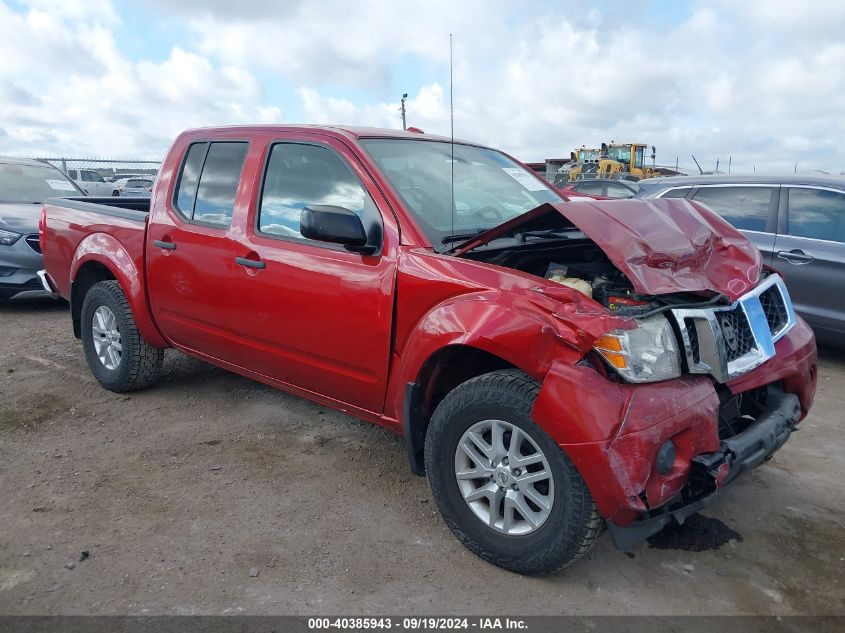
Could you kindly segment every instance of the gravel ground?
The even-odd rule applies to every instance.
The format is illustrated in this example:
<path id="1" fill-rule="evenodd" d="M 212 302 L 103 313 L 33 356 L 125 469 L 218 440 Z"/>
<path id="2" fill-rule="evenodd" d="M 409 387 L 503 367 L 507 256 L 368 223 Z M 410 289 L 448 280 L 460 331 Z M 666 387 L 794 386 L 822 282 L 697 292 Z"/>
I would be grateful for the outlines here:
<path id="1" fill-rule="evenodd" d="M 327 614 L 442 613 L 597 614 L 845 614 L 845 508 L 843 416 L 845 409 L 845 353 L 823 350 L 815 410 L 776 458 L 735 483 L 717 503 L 683 529 L 661 534 L 629 555 L 618 552 L 605 534 L 589 555 L 573 568 L 550 578 L 524 578 L 488 565 L 466 551 L 448 531 L 436 512 L 425 481 L 409 474 L 399 436 L 170 351 L 165 380 L 145 391 L 120 396 L 103 390 L 89 373 L 63 304 L 35 303 L 0 308 L 0 614 Z"/>

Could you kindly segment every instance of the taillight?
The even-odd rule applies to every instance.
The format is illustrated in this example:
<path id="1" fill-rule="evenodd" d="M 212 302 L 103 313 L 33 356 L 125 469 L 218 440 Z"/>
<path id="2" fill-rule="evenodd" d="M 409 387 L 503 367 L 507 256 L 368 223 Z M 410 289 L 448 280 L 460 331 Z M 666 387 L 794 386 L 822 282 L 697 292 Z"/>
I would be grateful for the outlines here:
<path id="1" fill-rule="evenodd" d="M 40 215 L 39 224 L 39 243 L 41 252 L 44 253 L 45 249 L 46 239 L 46 207 L 42 207 Z"/>

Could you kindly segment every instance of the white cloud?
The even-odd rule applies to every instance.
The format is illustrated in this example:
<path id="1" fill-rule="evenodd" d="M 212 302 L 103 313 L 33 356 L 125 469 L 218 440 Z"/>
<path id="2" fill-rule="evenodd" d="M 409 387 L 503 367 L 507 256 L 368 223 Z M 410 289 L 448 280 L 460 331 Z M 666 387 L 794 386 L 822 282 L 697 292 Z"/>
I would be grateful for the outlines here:
<path id="1" fill-rule="evenodd" d="M 122 55 L 106 23 L 115 21 L 107 3 L 62 2 L 62 10 L 54 14 L 49 2 L 41 0 L 23 16 L 0 4 L 0 58 L 12 61 L 0 67 L 0 92 L 5 102 L 0 114 L 0 148 L 5 153 L 32 155 L 48 153 L 81 156 L 160 156 L 178 132 L 186 128 L 204 125 L 280 121 L 284 118 L 278 107 L 261 103 L 261 88 L 253 75 L 242 66 L 215 64 L 199 54 L 176 47 L 160 64 L 144 60 L 133 62 Z"/>
<path id="2" fill-rule="evenodd" d="M 794 11 L 794 4 L 752 0 L 739 4 L 726 0 L 694 5 L 686 17 L 655 21 L 645 6 L 612 2 L 579 15 L 548 7 L 521 8 L 502 0 L 418 3 L 363 0 L 356 2 L 291 0 L 286 2 L 203 0 L 152 0 L 147 8 L 162 23 L 186 25 L 175 48 L 153 59 L 126 59 L 112 35 L 121 18 L 108 0 L 32 0 L 23 15 L 0 3 L 0 92 L 6 105 L 0 112 L 0 150 L 33 153 L 40 150 L 112 153 L 162 152 L 178 129 L 216 123 L 280 121 L 283 113 L 263 96 L 271 82 L 293 87 L 294 111 L 283 115 L 298 121 L 399 127 L 398 84 L 409 92 L 408 123 L 439 134 L 449 133 L 448 33 L 455 33 L 455 135 L 499 146 L 527 161 L 567 155 L 573 147 L 616 139 L 656 144 L 661 163 L 691 163 L 690 153 L 709 164 L 732 155 L 735 169 L 791 169 L 793 164 L 841 171 L 845 166 L 845 126 L 840 115 L 845 105 L 845 49 L 840 35 L 845 29 L 845 2 L 821 0 L 810 10 Z"/>

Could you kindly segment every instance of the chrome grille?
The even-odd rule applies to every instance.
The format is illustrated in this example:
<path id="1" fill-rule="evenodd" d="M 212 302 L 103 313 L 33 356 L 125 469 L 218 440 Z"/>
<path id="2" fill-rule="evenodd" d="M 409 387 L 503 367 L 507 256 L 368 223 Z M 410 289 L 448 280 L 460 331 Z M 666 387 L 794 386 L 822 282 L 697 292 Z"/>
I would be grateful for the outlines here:
<path id="1" fill-rule="evenodd" d="M 26 243 L 30 246 L 31 249 L 37 253 L 41 254 L 41 248 L 38 234 L 33 234 L 31 235 L 27 235 L 25 239 Z"/>
<path id="2" fill-rule="evenodd" d="M 689 373 L 711 374 L 720 382 L 726 382 L 751 370 L 775 355 L 775 344 L 797 321 L 785 284 L 778 275 L 773 274 L 729 306 L 694 309 L 679 308 L 671 310 L 680 332 Z"/>
<path id="3" fill-rule="evenodd" d="M 788 312 L 782 296 L 778 290 L 777 286 L 773 286 L 760 294 L 760 301 L 772 334 L 776 335 L 788 324 L 789 320 Z"/>
<path id="4" fill-rule="evenodd" d="M 745 313 L 741 308 L 737 308 L 718 312 L 716 316 L 722 335 L 728 362 L 733 361 L 746 355 L 755 348 L 755 341 Z"/>

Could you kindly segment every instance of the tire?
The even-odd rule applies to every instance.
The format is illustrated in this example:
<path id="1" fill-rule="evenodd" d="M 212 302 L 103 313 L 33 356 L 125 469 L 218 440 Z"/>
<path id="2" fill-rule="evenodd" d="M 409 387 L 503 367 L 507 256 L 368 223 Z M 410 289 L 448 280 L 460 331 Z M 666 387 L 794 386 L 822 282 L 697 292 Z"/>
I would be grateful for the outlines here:
<path id="1" fill-rule="evenodd" d="M 539 384 L 519 370 L 501 370 L 482 375 L 463 383 L 447 395 L 436 408 L 427 432 L 425 444 L 425 464 L 431 490 L 440 512 L 451 531 L 469 550 L 490 563 L 521 574 L 545 575 L 572 564 L 587 553 L 599 534 L 603 523 L 591 494 L 577 469 L 557 444 L 531 420 L 530 414 L 539 390 Z M 464 478 L 477 472 L 478 460 L 464 458 L 461 446 L 468 441 L 466 433 L 473 428 L 479 433 L 493 423 L 500 429 L 511 428 L 502 437 L 502 445 L 521 433 L 520 446 L 536 452 L 525 457 L 525 451 L 519 450 L 520 459 L 542 458 L 541 464 L 508 470 L 509 466 L 500 466 L 505 472 L 504 483 L 521 481 L 506 476 L 529 475 L 529 467 L 546 474 L 546 481 L 522 485 L 523 505 L 535 520 L 545 513 L 545 517 L 537 527 L 524 518 L 511 500 L 511 533 L 504 533 L 507 518 L 495 527 L 490 526 L 493 498 L 477 500 L 473 507 L 464 499 L 465 491 L 480 486 L 497 490 L 495 494 L 518 495 L 520 488 L 511 483 L 502 489 L 500 485 L 501 470 L 496 470 L 489 480 L 483 477 L 459 484 L 458 473 Z M 547 509 L 533 503 L 525 507 L 525 499 L 536 499 L 541 485 Z M 508 505 L 502 500 L 495 515 L 508 516 Z M 486 519 L 481 518 L 485 502 L 489 508 Z M 461 460 L 470 462 L 472 472 L 467 471 Z"/>
<path id="2" fill-rule="evenodd" d="M 127 299 L 117 281 L 110 280 L 96 283 L 88 291 L 82 304 L 81 325 L 83 347 L 88 365 L 96 379 L 108 390 L 119 393 L 140 389 L 149 386 L 160 376 L 165 350 L 150 346 L 139 333 Z M 120 350 L 103 351 L 103 345 L 107 346 L 115 341 L 114 335 L 102 334 L 115 331 Z M 109 313 L 115 318 L 106 320 L 111 324 L 108 328 L 99 327 L 103 322 L 98 320 Z"/>

